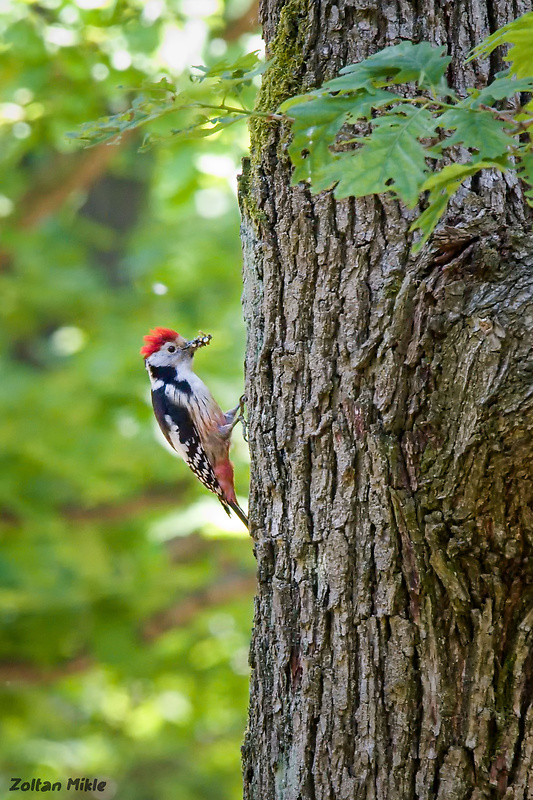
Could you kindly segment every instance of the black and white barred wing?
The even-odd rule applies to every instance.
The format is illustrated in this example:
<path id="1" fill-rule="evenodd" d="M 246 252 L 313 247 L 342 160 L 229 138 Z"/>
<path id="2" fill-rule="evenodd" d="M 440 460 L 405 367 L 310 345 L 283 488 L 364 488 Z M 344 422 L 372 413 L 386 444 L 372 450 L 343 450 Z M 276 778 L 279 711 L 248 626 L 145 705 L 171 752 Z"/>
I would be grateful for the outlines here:
<path id="1" fill-rule="evenodd" d="M 192 471 L 205 487 L 217 495 L 226 509 L 226 505 L 221 487 L 203 448 L 198 430 L 193 421 L 187 408 L 170 401 L 166 395 L 164 387 L 152 392 L 152 402 L 155 415 L 162 432 L 169 443 L 188 465 Z"/>

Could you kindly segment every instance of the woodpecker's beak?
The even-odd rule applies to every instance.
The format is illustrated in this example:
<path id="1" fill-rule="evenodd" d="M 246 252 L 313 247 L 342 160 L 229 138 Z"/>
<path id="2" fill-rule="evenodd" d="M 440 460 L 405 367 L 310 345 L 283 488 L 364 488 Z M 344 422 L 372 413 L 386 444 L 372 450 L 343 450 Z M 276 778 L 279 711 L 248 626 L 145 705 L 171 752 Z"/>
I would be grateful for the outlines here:
<path id="1" fill-rule="evenodd" d="M 183 349 L 189 349 L 193 350 L 193 352 L 202 347 L 207 346 L 210 342 L 213 337 L 209 334 L 205 334 L 200 331 L 200 335 L 194 339 L 187 342 Z"/>

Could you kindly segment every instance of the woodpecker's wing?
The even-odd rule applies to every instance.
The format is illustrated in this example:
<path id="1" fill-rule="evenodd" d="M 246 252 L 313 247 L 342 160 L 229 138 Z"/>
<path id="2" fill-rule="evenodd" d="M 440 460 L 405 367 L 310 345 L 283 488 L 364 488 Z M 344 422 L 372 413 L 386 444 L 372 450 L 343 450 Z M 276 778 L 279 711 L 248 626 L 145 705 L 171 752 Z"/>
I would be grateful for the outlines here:
<path id="1" fill-rule="evenodd" d="M 152 392 L 152 402 L 155 415 L 162 432 L 169 443 L 183 459 L 204 486 L 217 495 L 228 514 L 230 513 L 221 487 L 202 445 L 198 430 L 187 408 L 171 402 L 165 394 L 165 386 Z"/>

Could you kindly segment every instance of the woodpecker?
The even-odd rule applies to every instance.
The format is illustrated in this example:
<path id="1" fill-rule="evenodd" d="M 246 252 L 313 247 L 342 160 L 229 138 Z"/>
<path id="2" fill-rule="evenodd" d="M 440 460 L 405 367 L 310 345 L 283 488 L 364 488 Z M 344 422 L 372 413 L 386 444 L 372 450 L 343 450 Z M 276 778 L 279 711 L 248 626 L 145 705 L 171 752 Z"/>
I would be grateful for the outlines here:
<path id="1" fill-rule="evenodd" d="M 243 397 L 238 406 L 224 414 L 203 382 L 193 371 L 193 358 L 197 349 L 208 344 L 212 336 L 203 334 L 195 339 L 188 341 L 173 329 L 156 328 L 143 338 L 145 343 L 141 350 L 151 383 L 152 403 L 156 419 L 166 439 L 176 452 L 180 455 L 203 485 L 217 496 L 229 516 L 231 508 L 247 528 L 249 521 L 237 501 L 234 487 L 233 466 L 229 458 L 230 441 L 232 432 L 237 422 L 243 420 Z"/>

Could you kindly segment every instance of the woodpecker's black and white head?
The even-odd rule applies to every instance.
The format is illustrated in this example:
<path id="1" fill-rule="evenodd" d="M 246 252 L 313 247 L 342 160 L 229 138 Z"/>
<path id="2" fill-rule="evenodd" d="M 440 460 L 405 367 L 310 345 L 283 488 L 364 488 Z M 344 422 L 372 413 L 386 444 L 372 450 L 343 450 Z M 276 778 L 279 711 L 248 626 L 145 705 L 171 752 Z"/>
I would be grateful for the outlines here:
<path id="1" fill-rule="evenodd" d="M 141 353 L 144 357 L 147 368 L 171 368 L 178 370 L 183 366 L 189 367 L 196 349 L 193 342 L 188 341 L 174 330 L 165 328 L 156 328 L 144 337 L 145 344 L 141 349 Z"/>
<path id="2" fill-rule="evenodd" d="M 145 344 L 141 350 L 150 379 L 153 391 L 159 390 L 166 386 L 171 396 L 177 390 L 188 395 L 194 394 L 197 398 L 211 401 L 211 397 L 207 389 L 198 376 L 194 373 L 192 364 L 194 355 L 197 349 L 210 343 L 211 336 L 203 334 L 192 340 L 187 340 L 174 330 L 165 328 L 156 328 L 144 337 Z"/>

